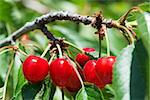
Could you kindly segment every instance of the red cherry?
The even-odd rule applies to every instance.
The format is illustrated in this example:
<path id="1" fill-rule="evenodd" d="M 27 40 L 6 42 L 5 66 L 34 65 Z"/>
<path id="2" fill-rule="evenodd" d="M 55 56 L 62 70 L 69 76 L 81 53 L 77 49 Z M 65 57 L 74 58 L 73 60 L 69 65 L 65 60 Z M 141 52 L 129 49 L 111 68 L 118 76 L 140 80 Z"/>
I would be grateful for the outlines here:
<path id="1" fill-rule="evenodd" d="M 90 60 L 90 57 L 84 54 L 80 53 L 78 53 L 75 59 L 81 66 L 84 66 L 87 61 Z"/>
<path id="2" fill-rule="evenodd" d="M 86 52 L 93 52 L 97 51 L 93 48 L 86 48 L 88 47 L 82 49 Z"/>
<path id="3" fill-rule="evenodd" d="M 67 83 L 66 88 L 69 92 L 76 92 L 81 88 L 81 84 L 79 79 L 75 71 L 73 70 L 71 75 Z"/>
<path id="4" fill-rule="evenodd" d="M 104 84 L 103 84 L 101 80 L 100 80 L 96 74 L 96 69 L 95 68 L 96 64 L 96 60 L 89 60 L 85 65 L 83 70 L 85 81 L 93 83 L 100 88 L 102 88 L 106 85 Z"/>
<path id="5" fill-rule="evenodd" d="M 55 85 L 59 86 L 63 88 L 65 87 L 73 71 L 73 67 L 72 69 L 73 66 L 65 59 L 63 58 L 59 58 L 55 59 L 55 60 L 51 62 L 50 67 L 50 75 L 52 79 L 52 80 L 55 84 Z"/>
<path id="6" fill-rule="evenodd" d="M 105 57 L 99 58 L 96 64 L 96 69 L 95 67 L 96 71 L 96 72 L 99 78 L 106 84 L 111 84 L 112 82 L 112 75 L 113 65 L 115 61 L 116 57 L 115 56 L 111 56 L 109 57 Z"/>
<path id="7" fill-rule="evenodd" d="M 23 63 L 23 73 L 25 77 L 28 81 L 32 83 L 36 83 L 40 82 L 45 79 L 46 75 L 47 77 L 49 67 L 48 62 L 44 59 L 37 56 L 31 55 L 30 56 L 26 58 L 26 59 Z"/>

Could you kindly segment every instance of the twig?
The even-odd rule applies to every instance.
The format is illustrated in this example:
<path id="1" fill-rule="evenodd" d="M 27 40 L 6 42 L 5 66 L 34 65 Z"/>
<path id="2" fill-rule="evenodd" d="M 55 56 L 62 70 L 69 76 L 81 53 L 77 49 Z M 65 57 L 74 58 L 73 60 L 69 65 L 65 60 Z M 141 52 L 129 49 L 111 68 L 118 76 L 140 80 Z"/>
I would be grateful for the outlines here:
<path id="1" fill-rule="evenodd" d="M 78 23 L 82 23 L 86 25 L 87 25 L 91 24 L 93 28 L 95 26 L 96 26 L 95 24 L 97 23 L 93 21 L 95 21 L 95 17 L 83 16 L 76 14 L 71 13 L 66 11 L 60 11 L 56 12 L 51 12 L 38 18 L 31 22 L 28 22 L 22 27 L 13 33 L 8 37 L 0 41 L 0 47 L 5 46 L 3 45 L 14 44 L 16 40 L 17 39 L 22 35 L 29 32 L 30 31 L 37 29 L 39 29 L 39 24 L 47 24 L 51 22 L 53 22 L 57 20 L 67 20 L 72 21 Z M 104 19 L 102 22 L 102 24 L 106 24 L 107 27 L 113 27 L 112 22 L 111 24 L 112 20 Z"/>
<path id="2" fill-rule="evenodd" d="M 125 21 L 127 18 L 127 17 L 129 14 L 130 13 L 134 11 L 137 11 L 142 12 L 142 10 L 138 7 L 134 7 L 132 8 L 122 16 L 120 17 L 119 21 L 121 25 L 125 25 Z"/>

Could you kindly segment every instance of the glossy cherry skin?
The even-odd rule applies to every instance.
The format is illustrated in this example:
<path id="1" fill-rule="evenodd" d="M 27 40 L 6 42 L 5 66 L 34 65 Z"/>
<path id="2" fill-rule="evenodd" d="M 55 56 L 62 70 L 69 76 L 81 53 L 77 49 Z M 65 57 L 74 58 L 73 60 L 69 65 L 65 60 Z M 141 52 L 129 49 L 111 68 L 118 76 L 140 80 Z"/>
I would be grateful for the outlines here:
<path id="1" fill-rule="evenodd" d="M 25 77 L 28 81 L 32 83 L 36 83 L 40 82 L 45 79 L 45 78 L 47 75 L 49 70 L 49 66 L 47 61 L 44 59 L 37 56 L 31 55 L 30 56 L 26 58 L 26 59 L 23 63 L 23 73 Z"/>
<path id="2" fill-rule="evenodd" d="M 92 48 L 87 47 L 82 49 L 86 52 L 93 52 L 97 51 L 93 48 Z"/>
<path id="3" fill-rule="evenodd" d="M 79 79 L 75 71 L 73 70 L 71 75 L 67 83 L 66 88 L 69 92 L 76 92 L 81 88 L 81 84 Z"/>
<path id="4" fill-rule="evenodd" d="M 85 81 L 88 82 L 93 83 L 97 86 L 102 89 L 105 85 L 99 78 L 96 74 L 96 69 L 95 68 L 96 64 L 96 60 L 89 60 L 85 65 L 83 70 L 84 76 Z"/>
<path id="5" fill-rule="evenodd" d="M 80 65 L 82 68 L 89 59 L 90 61 L 90 57 L 85 54 L 79 53 L 78 53 L 75 59 Z"/>
<path id="6" fill-rule="evenodd" d="M 103 57 L 98 59 L 96 65 L 96 72 L 99 78 L 106 84 L 111 84 L 112 83 L 113 65 L 115 61 L 116 57 L 115 56 L 111 56 L 109 57 Z"/>
<path id="7" fill-rule="evenodd" d="M 70 77 L 73 71 L 73 67 L 66 59 L 62 58 L 59 58 L 55 59 L 55 60 L 51 62 L 50 67 L 50 76 L 55 85 L 56 85 L 63 88 L 65 87 L 68 81 L 68 80 Z"/>

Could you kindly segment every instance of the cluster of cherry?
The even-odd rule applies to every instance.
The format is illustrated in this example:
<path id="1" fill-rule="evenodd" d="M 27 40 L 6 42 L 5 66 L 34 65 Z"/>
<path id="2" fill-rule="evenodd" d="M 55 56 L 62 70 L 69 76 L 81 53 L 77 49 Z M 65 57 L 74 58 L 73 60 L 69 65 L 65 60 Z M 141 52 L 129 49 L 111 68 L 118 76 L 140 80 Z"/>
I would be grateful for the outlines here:
<path id="1" fill-rule="evenodd" d="M 112 82 L 112 71 L 113 65 L 115 61 L 116 57 L 115 56 L 103 57 L 99 58 L 98 60 L 94 60 L 90 59 L 90 57 L 84 53 L 78 53 L 76 56 L 75 61 L 78 63 L 77 68 L 78 69 L 76 70 L 72 62 L 68 59 L 64 57 L 58 58 L 57 58 L 50 63 L 50 65 L 49 66 L 48 61 L 40 57 L 32 55 L 28 56 L 24 62 L 23 63 L 23 72 L 26 79 L 31 83 L 35 84 L 40 82 L 43 81 L 48 74 L 49 72 L 52 81 L 55 85 L 60 87 L 60 88 L 68 90 L 70 92 L 77 92 L 81 87 L 81 82 L 78 75 L 77 74 L 77 70 L 82 78 L 83 81 L 95 84 L 96 86 L 102 89 L 107 84 L 111 84 Z M 84 48 L 83 50 L 86 52 L 93 52 L 96 50 L 92 48 Z"/>

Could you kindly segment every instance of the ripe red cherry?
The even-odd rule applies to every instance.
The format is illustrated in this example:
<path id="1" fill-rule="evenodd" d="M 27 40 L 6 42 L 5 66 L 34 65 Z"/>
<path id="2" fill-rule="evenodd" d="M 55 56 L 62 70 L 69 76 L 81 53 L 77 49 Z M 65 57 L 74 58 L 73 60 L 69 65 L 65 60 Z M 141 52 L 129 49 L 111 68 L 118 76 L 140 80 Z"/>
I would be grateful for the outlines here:
<path id="1" fill-rule="evenodd" d="M 75 59 L 79 64 L 83 67 L 88 60 L 90 60 L 90 57 L 85 54 L 79 53 L 78 53 Z"/>
<path id="2" fill-rule="evenodd" d="M 45 79 L 46 75 L 47 77 L 49 67 L 48 62 L 44 59 L 37 56 L 31 55 L 30 56 L 26 58 L 26 59 L 23 63 L 23 73 L 25 77 L 28 81 L 32 83 L 36 83 L 40 82 Z"/>
<path id="3" fill-rule="evenodd" d="M 93 52 L 97 51 L 93 48 L 86 48 L 88 47 L 82 49 L 86 52 Z"/>
<path id="4" fill-rule="evenodd" d="M 51 78 L 55 85 L 56 85 L 63 88 L 65 87 L 69 79 L 72 74 L 73 70 L 73 67 L 66 59 L 62 58 L 59 58 L 55 59 L 55 60 L 51 62 L 50 67 L 50 74 Z"/>
<path id="5" fill-rule="evenodd" d="M 71 75 L 67 83 L 66 88 L 69 92 L 76 92 L 81 88 L 81 84 L 79 79 L 75 71 L 73 70 Z"/>
<path id="6" fill-rule="evenodd" d="M 96 72 L 99 78 L 106 84 L 111 84 L 112 82 L 112 77 L 113 65 L 115 61 L 116 57 L 115 56 L 111 56 L 109 57 L 105 57 L 99 58 L 96 64 L 96 69 L 95 67 L 96 71 Z"/>
<path id="7" fill-rule="evenodd" d="M 103 88 L 105 85 L 99 78 L 96 74 L 96 69 L 95 68 L 96 64 L 96 60 L 89 60 L 85 65 L 83 70 L 84 76 L 85 81 L 92 83 L 93 83 L 100 88 Z"/>

